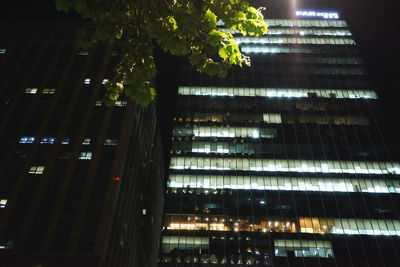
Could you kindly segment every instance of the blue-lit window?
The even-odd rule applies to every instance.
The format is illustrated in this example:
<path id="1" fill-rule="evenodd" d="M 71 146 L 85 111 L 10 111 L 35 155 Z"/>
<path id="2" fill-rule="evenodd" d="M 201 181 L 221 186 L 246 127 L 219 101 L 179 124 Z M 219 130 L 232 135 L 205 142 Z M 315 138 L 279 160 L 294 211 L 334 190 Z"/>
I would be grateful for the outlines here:
<path id="1" fill-rule="evenodd" d="M 67 145 L 68 143 L 69 145 L 69 140 L 70 142 L 69 138 L 63 138 L 65 139 L 61 140 L 61 144 Z"/>
<path id="2" fill-rule="evenodd" d="M 103 85 L 107 83 L 109 80 L 110 79 L 103 79 L 102 83 Z"/>
<path id="3" fill-rule="evenodd" d="M 6 53 L 6 49 L 0 49 L 0 54 L 5 54 Z"/>
<path id="4" fill-rule="evenodd" d="M 23 144 L 27 143 L 30 144 L 34 142 L 35 138 L 36 137 L 31 137 L 23 136 L 25 137 L 21 137 L 21 140 L 20 138 L 19 143 Z"/>
<path id="5" fill-rule="evenodd" d="M 55 137 L 45 137 L 41 140 L 40 144 L 54 144 L 55 140 Z"/>

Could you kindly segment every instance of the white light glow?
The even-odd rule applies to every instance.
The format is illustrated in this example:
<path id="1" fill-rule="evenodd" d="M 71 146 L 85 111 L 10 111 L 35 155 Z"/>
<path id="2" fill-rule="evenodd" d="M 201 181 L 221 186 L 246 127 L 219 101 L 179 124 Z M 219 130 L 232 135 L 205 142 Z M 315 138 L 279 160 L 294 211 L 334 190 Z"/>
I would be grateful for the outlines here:
<path id="1" fill-rule="evenodd" d="M 309 10 L 299 10 L 297 11 L 296 12 L 296 16 L 301 17 L 321 17 L 325 19 L 339 19 L 339 14 L 336 12 L 321 12 Z"/>

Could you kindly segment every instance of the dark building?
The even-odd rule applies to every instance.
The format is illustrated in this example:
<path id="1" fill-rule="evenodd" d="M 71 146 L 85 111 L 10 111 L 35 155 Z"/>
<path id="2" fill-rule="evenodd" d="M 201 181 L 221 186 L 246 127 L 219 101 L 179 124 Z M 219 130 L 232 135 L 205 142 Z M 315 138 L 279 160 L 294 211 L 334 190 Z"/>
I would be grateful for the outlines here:
<path id="1" fill-rule="evenodd" d="M 400 195 L 400 166 L 398 154 L 390 152 L 391 147 L 384 143 L 384 132 L 379 125 L 383 115 L 379 110 L 379 97 L 368 81 L 356 44 L 345 20 L 338 12 L 297 8 L 294 1 L 278 1 L 267 8 L 268 34 L 261 37 L 236 37 L 242 52 L 252 57 L 252 68 L 234 68 L 225 79 L 201 75 L 188 65 L 182 67 L 173 132 L 169 180 L 166 191 L 166 205 L 159 266 L 399 266 L 400 230 L 399 211 Z"/>
<path id="2" fill-rule="evenodd" d="M 153 266 L 157 263 L 162 219 L 163 199 L 163 162 L 154 103 L 145 109 L 124 99 L 115 102 L 114 107 L 105 107 L 102 101 L 105 80 L 110 79 L 121 52 L 120 46 L 97 46 L 89 51 L 82 51 L 74 46 L 75 25 L 70 23 L 2 22 L 0 26 L 1 37 L 0 44 L 0 210 L 0 266 L 10 267 L 21 266 Z"/>

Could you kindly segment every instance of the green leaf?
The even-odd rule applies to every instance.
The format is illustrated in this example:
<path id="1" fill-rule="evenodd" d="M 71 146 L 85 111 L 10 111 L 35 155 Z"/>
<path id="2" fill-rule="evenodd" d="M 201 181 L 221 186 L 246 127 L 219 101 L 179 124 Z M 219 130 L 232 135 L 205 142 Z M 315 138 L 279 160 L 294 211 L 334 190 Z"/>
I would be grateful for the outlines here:
<path id="1" fill-rule="evenodd" d="M 204 16 L 205 18 L 209 23 L 212 28 L 215 28 L 216 27 L 217 17 L 210 9 L 206 9 L 208 10 L 206 11 Z"/>
<path id="2" fill-rule="evenodd" d="M 222 48 L 219 48 L 218 52 L 219 56 L 225 60 L 229 55 L 226 48 L 224 47 L 220 47 Z"/>
<path id="3" fill-rule="evenodd" d="M 121 29 L 115 34 L 115 38 L 117 39 L 121 39 L 123 33 L 123 29 L 121 26 Z"/>
<path id="4" fill-rule="evenodd" d="M 151 96 L 155 97 L 156 95 L 156 90 L 152 87 L 150 87 L 149 91 Z"/>

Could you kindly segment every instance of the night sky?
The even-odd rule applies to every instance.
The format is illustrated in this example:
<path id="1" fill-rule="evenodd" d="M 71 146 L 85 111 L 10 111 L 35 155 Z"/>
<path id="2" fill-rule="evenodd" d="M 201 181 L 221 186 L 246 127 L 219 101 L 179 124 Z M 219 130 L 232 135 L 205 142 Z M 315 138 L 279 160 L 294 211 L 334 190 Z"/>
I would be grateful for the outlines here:
<path id="1" fill-rule="evenodd" d="M 399 19 L 400 1 L 396 0 L 318 0 L 318 7 L 323 7 L 325 3 L 333 2 L 343 18 L 347 20 L 367 69 L 372 86 L 377 92 L 383 104 L 384 111 L 387 115 L 388 121 L 395 122 L 392 134 L 396 137 L 399 132 L 395 127 L 400 121 L 399 117 L 400 111 L 399 99 L 400 95 L 398 83 L 400 72 L 398 57 L 400 42 Z M 159 89 L 159 113 L 164 115 L 161 119 L 161 127 L 163 131 L 164 140 L 168 140 L 171 127 L 170 123 L 174 107 L 174 95 L 176 91 L 179 64 L 180 60 L 165 54 L 160 51 L 156 51 L 156 58 L 158 65 L 158 74 L 157 81 Z M 55 11 L 53 0 L 17 1 L 5 1 L 0 8 L 0 20 L 16 19 L 21 20 L 64 20 L 77 19 L 77 16 L 63 14 Z M 263 0 L 258 3 L 268 8 L 268 3 L 279 0 Z M 304 3 L 313 0 L 292 0 Z"/>

